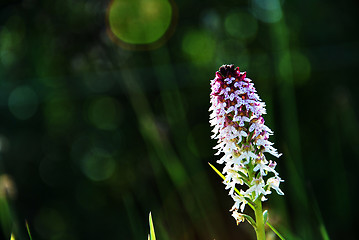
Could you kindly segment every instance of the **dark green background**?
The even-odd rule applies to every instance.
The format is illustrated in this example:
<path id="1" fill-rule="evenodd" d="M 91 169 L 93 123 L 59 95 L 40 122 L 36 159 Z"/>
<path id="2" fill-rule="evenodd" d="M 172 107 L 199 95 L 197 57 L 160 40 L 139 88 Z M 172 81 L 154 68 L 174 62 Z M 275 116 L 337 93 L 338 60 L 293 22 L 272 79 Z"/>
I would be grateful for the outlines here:
<path id="1" fill-rule="evenodd" d="M 221 64 L 232 63 L 240 67 L 254 82 L 260 96 L 267 105 L 266 123 L 276 134 L 270 138 L 283 155 L 278 161 L 277 170 L 285 181 L 281 186 L 286 196 L 271 195 L 264 208 L 269 209 L 270 221 L 289 239 L 354 239 L 358 210 L 356 201 L 358 188 L 357 172 L 359 152 L 358 123 L 358 1 L 278 1 L 274 0 L 232 1 L 194 1 L 184 0 L 172 2 L 173 20 L 166 36 L 156 44 L 148 46 L 127 46 L 109 37 L 106 11 L 110 5 L 109 1 L 89 1 L 1 0 L 0 8 L 0 218 L 5 239 L 9 239 L 10 232 L 16 232 L 16 239 L 28 239 L 25 223 L 27 219 L 34 240 L 47 239 L 146 239 L 148 232 L 148 213 L 152 212 L 158 239 L 254 239 L 255 234 L 247 222 L 237 226 L 229 211 L 233 203 L 220 179 L 206 163 L 211 162 L 220 169 L 212 148 L 217 143 L 210 139 L 209 114 L 209 82 Z"/>

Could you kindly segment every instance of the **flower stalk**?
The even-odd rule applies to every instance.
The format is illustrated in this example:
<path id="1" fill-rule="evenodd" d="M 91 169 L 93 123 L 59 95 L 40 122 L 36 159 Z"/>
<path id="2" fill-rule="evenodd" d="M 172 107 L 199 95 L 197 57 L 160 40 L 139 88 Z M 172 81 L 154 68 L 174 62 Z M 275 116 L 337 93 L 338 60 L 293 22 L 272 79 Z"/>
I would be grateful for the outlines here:
<path id="1" fill-rule="evenodd" d="M 256 202 L 255 212 L 256 224 L 256 232 L 257 240 L 265 240 L 265 227 L 262 208 L 262 203 L 260 199 L 257 199 Z"/>
<path id="2" fill-rule="evenodd" d="M 272 188 L 280 195 L 284 194 L 279 187 L 279 183 L 283 181 L 275 169 L 277 163 L 272 160 L 267 160 L 266 154 L 268 153 L 277 158 L 281 156 L 268 139 L 273 133 L 264 123 L 264 119 L 262 115 L 266 114 L 265 103 L 261 101 L 251 80 L 247 78 L 245 72 L 240 72 L 239 67 L 235 68 L 234 65 L 223 65 L 216 73 L 215 77 L 211 82 L 211 93 L 210 97 L 211 105 L 210 123 L 213 128 L 213 133 L 212 138 L 217 139 L 217 145 L 213 148 L 219 150 L 215 155 L 224 154 L 216 163 L 224 164 L 223 175 L 225 187 L 234 201 L 234 204 L 230 211 L 238 224 L 246 220 L 251 223 L 257 234 L 257 239 L 261 240 L 265 240 L 265 221 L 263 215 L 262 202 L 267 200 L 266 196 L 270 194 Z M 252 223 L 253 219 L 243 213 L 246 205 L 248 205 L 255 211 L 255 223 Z M 242 186 L 239 191 L 236 186 Z"/>

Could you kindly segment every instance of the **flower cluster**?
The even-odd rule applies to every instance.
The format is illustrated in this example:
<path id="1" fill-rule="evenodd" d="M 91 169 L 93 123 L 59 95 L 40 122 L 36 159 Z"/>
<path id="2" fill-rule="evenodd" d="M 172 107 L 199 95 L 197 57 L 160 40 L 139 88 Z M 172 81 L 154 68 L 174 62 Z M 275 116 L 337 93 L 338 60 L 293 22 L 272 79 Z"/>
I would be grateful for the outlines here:
<path id="1" fill-rule="evenodd" d="M 225 178 L 224 183 L 235 203 L 232 208 L 232 216 L 236 219 L 237 224 L 243 220 L 243 215 L 237 211 L 243 212 L 245 207 L 249 203 L 254 203 L 258 198 L 262 201 L 266 200 L 265 196 L 271 193 L 272 188 L 280 195 L 284 194 L 279 187 L 279 183 L 283 181 L 275 170 L 276 162 L 271 160 L 268 161 L 264 153 L 266 152 L 278 158 L 280 155 L 268 139 L 273 133 L 264 123 L 264 119 L 262 115 L 266 114 L 265 103 L 261 101 L 251 80 L 247 78 L 245 72 L 240 72 L 239 67 L 235 68 L 234 65 L 222 65 L 214 78 L 211 82 L 211 91 L 210 98 L 211 106 L 210 123 L 213 128 L 213 138 L 218 140 L 214 149 L 218 149 L 217 155 L 225 153 L 217 162 L 221 164 L 225 164 L 223 171 Z M 243 186 L 240 191 L 235 191 L 237 183 Z"/>

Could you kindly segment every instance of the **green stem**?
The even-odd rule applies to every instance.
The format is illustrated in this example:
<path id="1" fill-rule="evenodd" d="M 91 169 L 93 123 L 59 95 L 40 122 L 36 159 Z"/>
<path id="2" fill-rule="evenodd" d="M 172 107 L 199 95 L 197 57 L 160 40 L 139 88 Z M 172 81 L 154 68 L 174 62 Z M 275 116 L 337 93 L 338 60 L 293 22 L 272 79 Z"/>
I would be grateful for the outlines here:
<path id="1" fill-rule="evenodd" d="M 262 207 L 262 203 L 260 197 L 260 195 L 255 202 L 255 209 L 256 227 L 256 232 L 257 240 L 265 240 L 265 228 L 263 214 Z"/>

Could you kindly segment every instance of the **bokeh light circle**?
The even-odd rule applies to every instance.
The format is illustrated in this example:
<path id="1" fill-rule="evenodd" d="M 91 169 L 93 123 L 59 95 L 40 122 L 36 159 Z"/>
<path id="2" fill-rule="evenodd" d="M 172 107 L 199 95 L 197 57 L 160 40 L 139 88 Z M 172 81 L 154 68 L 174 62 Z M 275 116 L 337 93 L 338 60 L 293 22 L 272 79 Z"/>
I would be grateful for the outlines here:
<path id="1" fill-rule="evenodd" d="M 107 97 L 99 97 L 93 100 L 90 104 L 88 113 L 88 117 L 92 124 L 98 128 L 104 130 L 115 130 L 118 126 L 121 117 L 120 114 L 120 107 L 119 103 L 116 99 L 109 97 L 105 96 Z"/>
<path id="2" fill-rule="evenodd" d="M 73 122 L 74 117 L 75 113 L 75 106 L 70 97 L 67 93 L 63 92 L 56 92 L 58 93 L 49 92 L 43 108 L 44 115 L 48 126 L 48 129 L 53 132 L 61 132 L 66 131 L 67 128 L 70 127 Z"/>
<path id="3" fill-rule="evenodd" d="M 38 97 L 36 93 L 35 93 L 33 89 L 27 86 L 19 86 L 12 91 L 8 99 L 8 106 L 10 111 L 15 117 L 19 119 L 24 120 L 28 119 L 34 115 L 38 107 Z"/>
<path id="4" fill-rule="evenodd" d="M 173 10 L 169 0 L 113 0 L 110 5 L 108 11 L 108 21 L 109 27 L 114 36 L 125 43 L 138 45 L 149 44 L 156 42 L 164 36 L 171 24 Z"/>
<path id="5" fill-rule="evenodd" d="M 200 65 L 204 65 L 209 63 L 213 61 L 213 57 L 215 52 L 216 43 L 213 37 L 208 31 L 202 30 L 189 30 L 184 36 L 182 43 L 182 49 L 185 54 L 192 60 L 194 64 Z"/>
<path id="6" fill-rule="evenodd" d="M 245 40 L 254 38 L 256 36 L 258 28 L 257 20 L 250 14 L 242 11 L 238 11 L 230 13 L 226 16 L 225 23 L 225 28 L 229 35 L 233 37 L 239 38 Z"/>
<path id="7" fill-rule="evenodd" d="M 81 162 L 81 169 L 86 176 L 90 179 L 94 181 L 102 181 L 107 179 L 111 177 L 115 169 L 116 165 L 116 163 L 111 154 L 104 150 L 100 148 L 93 148 L 84 156 Z"/>

